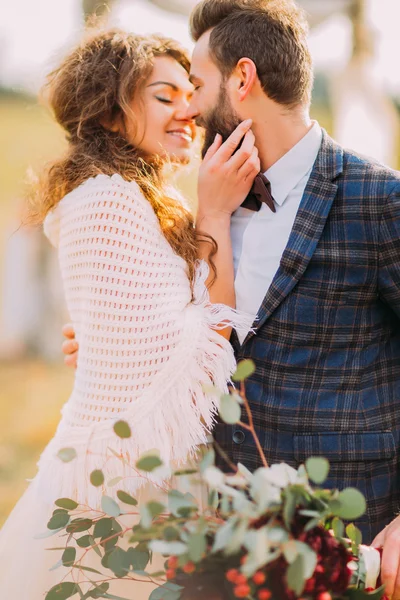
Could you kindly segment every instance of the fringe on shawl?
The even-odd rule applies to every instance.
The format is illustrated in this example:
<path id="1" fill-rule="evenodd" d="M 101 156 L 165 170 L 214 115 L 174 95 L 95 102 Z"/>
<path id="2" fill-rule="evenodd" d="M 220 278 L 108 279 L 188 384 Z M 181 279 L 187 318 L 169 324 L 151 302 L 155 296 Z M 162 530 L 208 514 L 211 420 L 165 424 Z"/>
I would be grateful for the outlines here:
<path id="1" fill-rule="evenodd" d="M 207 436 L 212 430 L 218 409 L 219 395 L 208 390 L 213 386 L 225 394 L 236 364 L 230 343 L 218 333 L 218 329 L 229 326 L 248 331 L 253 319 L 222 304 L 210 304 L 205 282 L 208 275 L 208 265 L 200 260 L 194 287 L 194 302 L 187 307 L 186 326 L 183 335 L 187 350 L 184 357 L 179 351 L 171 356 L 166 366 L 167 374 L 159 373 L 164 378 L 161 395 L 157 398 L 148 397 L 132 404 L 127 413 L 120 413 L 117 419 L 95 424 L 91 427 L 76 428 L 67 430 L 61 426 L 58 432 L 43 453 L 39 462 L 39 486 L 46 500 L 52 502 L 58 498 L 68 497 L 98 510 L 103 494 L 116 498 L 116 492 L 120 489 L 134 495 L 145 484 L 151 483 L 165 487 L 174 469 L 185 467 L 195 457 L 200 446 L 207 443 Z M 152 449 L 157 449 L 165 465 L 149 475 L 135 470 L 135 464 L 140 455 Z M 121 440 L 112 429 L 116 420 L 125 420 L 130 424 L 132 436 Z M 78 456 L 69 463 L 63 463 L 57 456 L 59 449 L 74 446 Z M 102 469 L 106 483 L 99 488 L 90 484 L 90 473 L 96 469 Z M 118 477 L 123 478 L 112 486 L 108 484 Z"/>

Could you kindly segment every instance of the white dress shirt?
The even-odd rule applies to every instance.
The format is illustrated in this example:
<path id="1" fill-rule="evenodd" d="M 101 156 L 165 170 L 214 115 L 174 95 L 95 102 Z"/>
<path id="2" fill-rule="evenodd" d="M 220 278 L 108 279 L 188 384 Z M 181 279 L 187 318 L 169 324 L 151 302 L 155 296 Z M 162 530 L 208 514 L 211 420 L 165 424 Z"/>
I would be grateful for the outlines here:
<path id="1" fill-rule="evenodd" d="M 235 275 L 236 308 L 255 317 L 277 271 L 294 223 L 295 218 L 322 141 L 322 132 L 318 123 L 314 122 L 312 127 L 303 138 L 264 173 L 271 183 L 271 192 L 274 199 L 276 213 L 274 213 L 263 203 L 258 213 L 241 207 L 233 213 L 231 220 L 231 234 Z M 242 344 L 246 336 L 242 333 L 238 337 Z"/>

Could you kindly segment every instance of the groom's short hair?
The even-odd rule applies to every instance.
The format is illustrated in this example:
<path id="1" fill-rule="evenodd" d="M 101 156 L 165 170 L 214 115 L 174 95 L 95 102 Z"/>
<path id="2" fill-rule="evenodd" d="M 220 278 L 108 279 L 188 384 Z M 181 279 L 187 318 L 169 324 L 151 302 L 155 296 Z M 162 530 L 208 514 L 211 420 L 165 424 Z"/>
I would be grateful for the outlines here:
<path id="1" fill-rule="evenodd" d="M 303 11 L 291 0 L 202 0 L 193 10 L 190 23 L 192 37 L 195 41 L 212 28 L 209 44 L 210 56 L 218 67 L 224 77 L 228 77 L 233 71 L 239 60 L 244 57 L 252 59 L 256 66 L 259 79 L 265 92 L 272 100 L 289 107 L 310 103 L 313 80 L 312 60 L 307 43 L 308 26 Z"/>

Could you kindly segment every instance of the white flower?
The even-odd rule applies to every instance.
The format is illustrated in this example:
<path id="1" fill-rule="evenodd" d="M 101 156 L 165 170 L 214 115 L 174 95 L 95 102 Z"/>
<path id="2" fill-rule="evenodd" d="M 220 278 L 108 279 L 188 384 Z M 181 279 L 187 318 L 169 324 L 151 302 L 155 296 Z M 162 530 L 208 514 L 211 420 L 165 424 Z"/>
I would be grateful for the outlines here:
<path id="1" fill-rule="evenodd" d="M 375 589 L 380 572 L 381 563 L 381 559 L 379 551 L 372 547 L 363 545 L 360 545 L 359 549 L 360 553 L 360 557 L 364 563 L 365 573 L 365 586 L 366 588 L 370 587 Z"/>

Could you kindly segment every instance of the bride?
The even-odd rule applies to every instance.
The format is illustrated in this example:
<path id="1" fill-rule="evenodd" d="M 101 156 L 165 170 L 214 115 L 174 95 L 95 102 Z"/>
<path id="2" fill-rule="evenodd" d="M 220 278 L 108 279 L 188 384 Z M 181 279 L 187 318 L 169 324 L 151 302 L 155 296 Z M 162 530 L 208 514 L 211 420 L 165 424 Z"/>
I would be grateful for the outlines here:
<path id="1" fill-rule="evenodd" d="M 165 163 L 183 164 L 189 161 L 196 128 L 186 111 L 193 92 L 188 76 L 190 64 L 186 52 L 174 41 L 159 37 L 145 38 L 115 30 L 96 34 L 76 48 L 48 78 L 48 94 L 55 118 L 66 134 L 68 145 L 66 155 L 52 164 L 39 185 L 36 206 L 38 218 L 44 222 L 45 233 L 57 249 L 67 305 L 79 345 L 79 359 L 72 392 L 64 407 L 57 432 L 40 457 L 38 472 L 0 532 L 0 599 L 38 600 L 69 571 L 66 567 L 50 570 L 59 556 L 46 549 L 65 545 L 66 537 L 43 538 L 56 499 L 66 497 L 93 511 L 100 510 L 102 495 L 114 496 L 119 487 L 143 502 L 161 491 L 175 469 L 193 461 L 200 446 L 205 443 L 217 410 L 216 397 L 206 390 L 213 384 L 223 391 L 236 365 L 228 339 L 231 327 L 249 329 L 249 318 L 234 311 L 233 271 L 229 232 L 229 217 L 247 195 L 260 168 L 249 121 L 242 123 L 225 143 L 218 135 L 205 157 L 199 181 L 199 231 L 194 226 L 193 217 L 162 179 Z M 150 480 L 132 467 L 141 454 L 156 448 L 167 468 Z M 108 593 L 131 594 L 136 600 L 147 599 L 154 585 L 132 579 L 113 582 Z M 113 425 L 120 420 L 128 421 L 132 436 L 124 440 L 114 434 Z M 90 485 L 90 473 L 101 468 L 106 479 L 101 487 Z M 72 447 L 76 456 L 68 463 L 60 461 L 59 452 Z M 80 572 L 73 574 L 84 592 L 87 576 Z M 108 486 L 107 482 L 121 476 L 121 486 Z"/>

